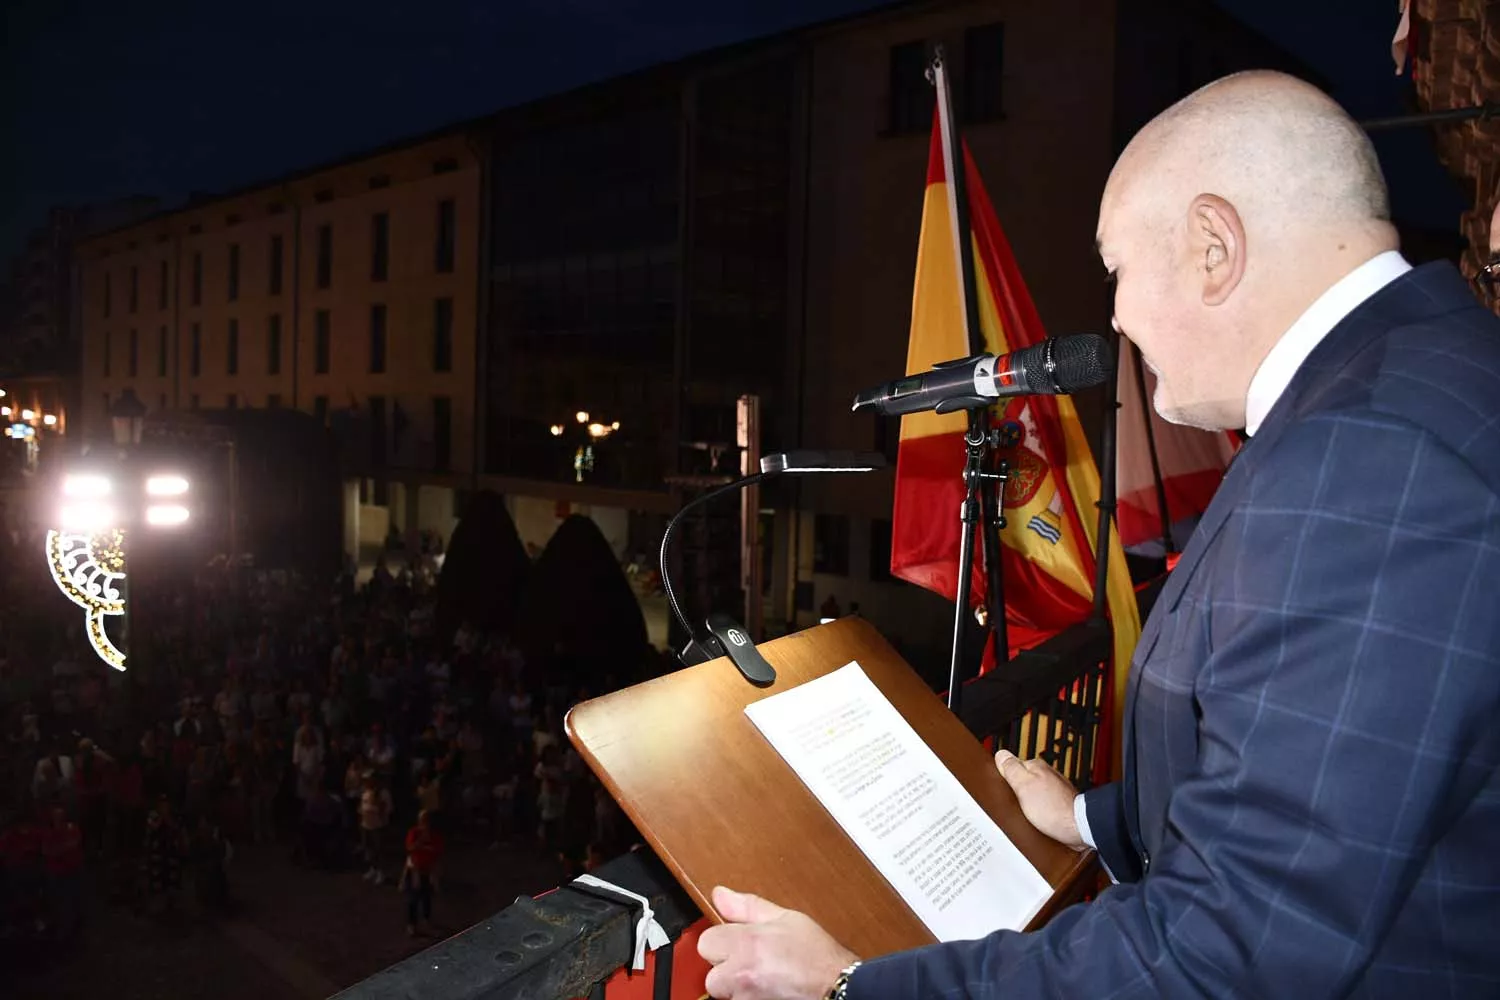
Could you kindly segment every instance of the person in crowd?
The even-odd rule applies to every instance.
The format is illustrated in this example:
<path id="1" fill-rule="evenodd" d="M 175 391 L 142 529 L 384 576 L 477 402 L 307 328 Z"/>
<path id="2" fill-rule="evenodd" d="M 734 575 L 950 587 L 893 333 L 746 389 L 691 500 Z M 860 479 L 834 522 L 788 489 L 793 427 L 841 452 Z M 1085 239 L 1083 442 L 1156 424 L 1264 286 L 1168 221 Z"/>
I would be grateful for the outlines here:
<path id="1" fill-rule="evenodd" d="M 339 860 L 344 818 L 340 804 L 327 789 L 319 785 L 312 788 L 304 804 L 301 825 L 302 838 L 301 847 L 301 858 L 315 868 L 331 869 L 337 866 Z"/>
<path id="2" fill-rule="evenodd" d="M 408 830 L 405 840 L 406 862 L 401 884 L 406 898 L 408 935 L 415 936 L 430 926 L 434 880 L 444 852 L 443 836 L 433 827 L 429 812 L 424 809 L 418 815 L 416 824 Z"/>
<path id="3" fill-rule="evenodd" d="M 180 884 L 180 875 L 183 850 L 182 838 L 173 818 L 167 799 L 163 796 L 148 814 L 146 826 L 146 842 L 142 857 L 142 904 L 149 911 L 159 908 L 171 909 L 175 902 L 175 893 Z"/>
<path id="4" fill-rule="evenodd" d="M 200 906 L 209 911 L 223 910 L 229 901 L 229 886 L 226 866 L 233 858 L 232 844 L 208 816 L 200 816 L 189 847 L 195 895 Z"/>
<path id="5" fill-rule="evenodd" d="M 62 806 L 53 806 L 50 811 L 48 827 L 41 834 L 41 849 L 47 881 L 48 907 L 57 939 L 66 940 L 74 934 L 82 918 L 84 853 L 83 833 L 79 826 L 69 820 Z"/>
<path id="6" fill-rule="evenodd" d="M 372 769 L 387 782 L 393 774 L 396 756 L 396 748 L 395 741 L 385 729 L 382 722 L 376 721 L 371 724 L 364 748 L 364 755 Z"/>
<path id="7" fill-rule="evenodd" d="M 317 730 L 308 723 L 304 723 L 299 729 L 296 743 L 293 750 L 292 762 L 297 776 L 297 797 L 305 803 L 312 797 L 314 791 L 320 788 L 324 777 L 326 752 Z"/>
<path id="8" fill-rule="evenodd" d="M 377 885 L 384 884 L 385 876 L 381 862 L 382 856 L 382 845 L 393 810 L 392 798 L 382 779 L 376 774 L 370 774 L 364 780 L 358 806 L 361 852 L 367 866 L 363 877 Z"/>
<path id="9" fill-rule="evenodd" d="M 107 813 L 107 790 L 114 761 L 105 753 L 97 749 L 92 739 L 84 738 L 79 742 L 74 764 L 74 793 L 79 825 L 83 832 L 85 852 L 96 856 L 103 853 Z"/>

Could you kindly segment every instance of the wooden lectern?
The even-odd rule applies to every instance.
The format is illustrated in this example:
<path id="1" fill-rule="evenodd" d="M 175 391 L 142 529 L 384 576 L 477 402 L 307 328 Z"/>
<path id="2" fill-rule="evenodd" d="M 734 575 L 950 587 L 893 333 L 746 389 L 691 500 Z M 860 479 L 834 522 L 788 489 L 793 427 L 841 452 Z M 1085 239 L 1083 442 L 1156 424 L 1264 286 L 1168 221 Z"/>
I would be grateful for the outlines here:
<path id="1" fill-rule="evenodd" d="M 858 660 L 864 672 L 1050 884 L 1054 894 L 1029 927 L 1033 930 L 1095 885 L 1094 854 L 1080 854 L 1046 837 L 1028 823 L 988 752 L 868 622 L 854 616 L 758 646 L 777 673 L 776 683 L 763 689 L 750 685 L 726 657 L 701 664 L 577 705 L 565 720 L 569 738 L 655 851 L 706 915 L 715 916 L 709 897 L 715 884 L 753 893 L 810 915 L 844 945 L 866 958 L 935 942 L 933 936 L 747 717 L 745 707 Z"/>

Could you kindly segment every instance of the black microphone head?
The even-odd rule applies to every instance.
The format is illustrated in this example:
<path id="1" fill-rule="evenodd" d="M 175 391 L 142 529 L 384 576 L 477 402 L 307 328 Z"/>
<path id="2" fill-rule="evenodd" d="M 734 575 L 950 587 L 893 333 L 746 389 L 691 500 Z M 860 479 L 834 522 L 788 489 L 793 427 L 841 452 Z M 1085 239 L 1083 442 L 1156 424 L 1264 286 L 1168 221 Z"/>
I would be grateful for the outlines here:
<path id="1" fill-rule="evenodd" d="M 1079 334 L 1056 338 L 1052 359 L 1055 365 L 1053 380 L 1059 392 L 1066 394 L 1103 384 L 1109 376 L 1113 366 L 1112 352 L 1108 340 L 1097 334 Z"/>

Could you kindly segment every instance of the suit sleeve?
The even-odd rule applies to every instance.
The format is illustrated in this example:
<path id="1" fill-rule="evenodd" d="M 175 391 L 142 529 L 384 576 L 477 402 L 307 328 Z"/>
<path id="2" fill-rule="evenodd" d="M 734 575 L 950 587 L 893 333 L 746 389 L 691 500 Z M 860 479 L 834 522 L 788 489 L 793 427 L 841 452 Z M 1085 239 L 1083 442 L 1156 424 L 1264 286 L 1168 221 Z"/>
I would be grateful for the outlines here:
<path id="1" fill-rule="evenodd" d="M 1113 782 L 1083 793 L 1085 815 L 1094 849 L 1114 882 L 1133 882 L 1142 877 L 1140 859 L 1130 840 L 1125 818 L 1121 784 Z"/>
<path id="2" fill-rule="evenodd" d="M 928 996 L 985 998 L 1293 996 L 1315 1000 L 1345 995 L 1375 955 L 1441 835 L 1472 802 L 1500 763 L 1500 737 L 1493 719 L 1500 700 L 1500 619 L 1491 606 L 1500 588 L 1500 507 L 1495 492 L 1458 456 L 1420 429 L 1381 414 L 1319 415 L 1287 430 L 1246 498 L 1227 520 L 1182 597 L 1208 638 L 1184 656 L 1208 649 L 1190 696 L 1197 719 L 1196 760 L 1173 775 L 1163 841 L 1142 881 L 1108 889 L 1093 904 L 1071 907 L 1034 935 L 1000 932 L 982 940 L 937 945 L 866 962 L 850 981 L 849 1000 Z"/>

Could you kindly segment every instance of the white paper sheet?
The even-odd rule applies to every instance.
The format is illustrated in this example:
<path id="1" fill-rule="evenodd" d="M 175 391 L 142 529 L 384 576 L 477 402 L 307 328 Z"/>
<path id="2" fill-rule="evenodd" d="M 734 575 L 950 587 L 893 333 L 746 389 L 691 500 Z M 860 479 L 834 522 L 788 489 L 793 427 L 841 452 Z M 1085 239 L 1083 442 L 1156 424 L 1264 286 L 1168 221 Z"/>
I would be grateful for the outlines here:
<path id="1" fill-rule="evenodd" d="M 756 726 L 926 926 L 941 941 L 975 939 L 1001 928 L 1020 930 L 1050 897 L 1050 886 L 869 679 L 856 661 L 839 670 L 748 706 L 745 711 Z"/>

